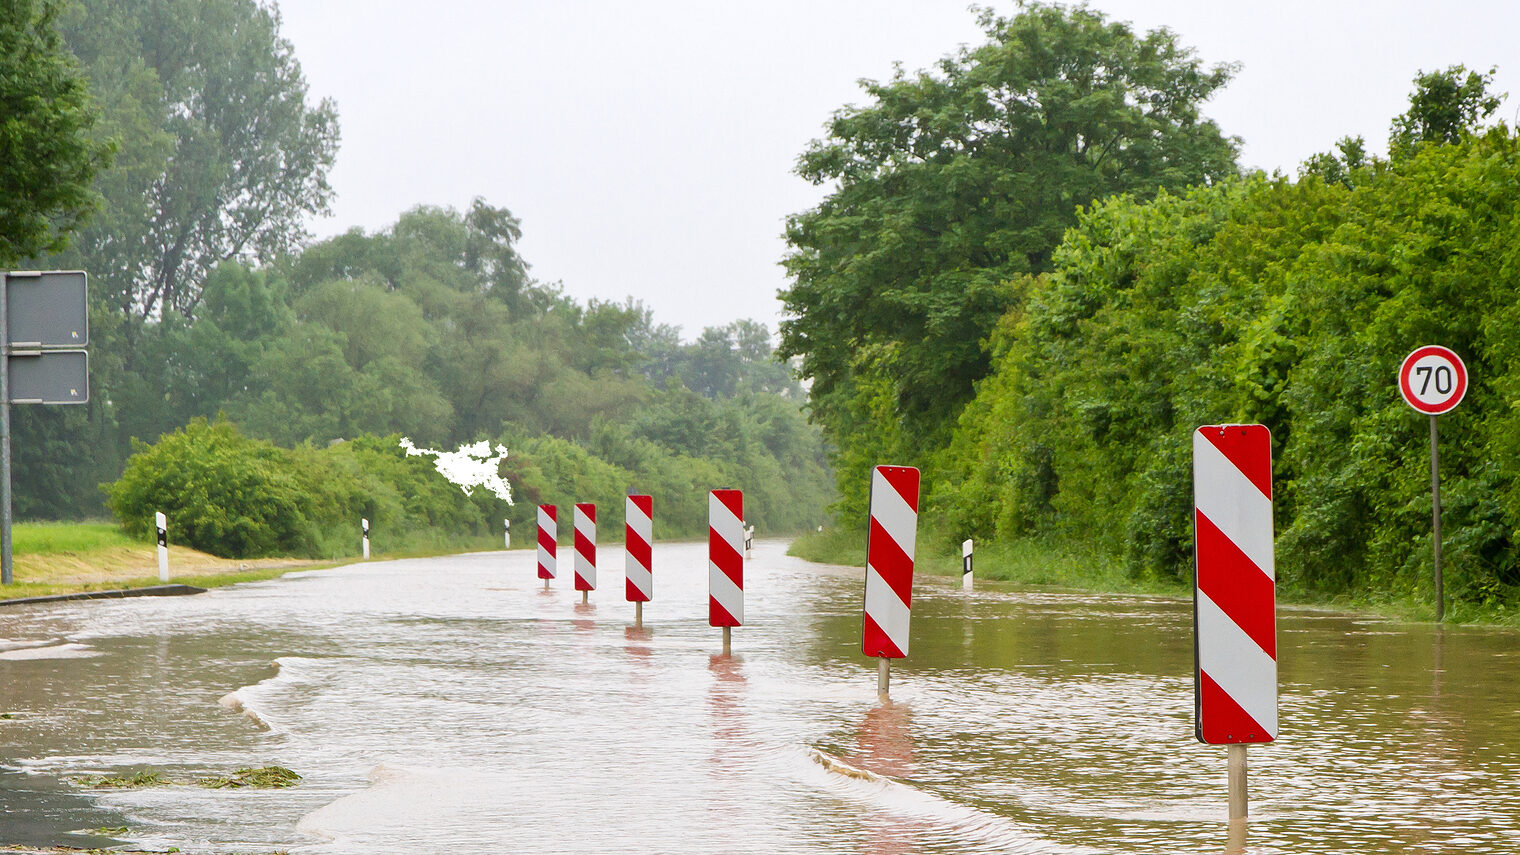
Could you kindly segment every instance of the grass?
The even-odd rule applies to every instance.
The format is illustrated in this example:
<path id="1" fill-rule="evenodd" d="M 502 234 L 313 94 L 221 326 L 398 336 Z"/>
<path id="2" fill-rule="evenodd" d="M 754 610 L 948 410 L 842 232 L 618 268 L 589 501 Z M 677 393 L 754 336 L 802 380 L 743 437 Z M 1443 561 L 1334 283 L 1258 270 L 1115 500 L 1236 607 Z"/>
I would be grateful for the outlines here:
<path id="1" fill-rule="evenodd" d="M 1048 586 L 1087 591 L 1191 597 L 1191 578 L 1172 580 L 1129 576 L 1121 561 L 1082 546 L 1035 539 L 976 543 L 974 571 L 978 585 L 989 580 L 1023 586 Z M 1404 622 L 1419 623 L 1434 622 L 1434 605 L 1429 591 L 1368 591 L 1329 596 L 1277 587 L 1277 604 L 1374 615 Z M 788 553 L 818 563 L 865 567 L 865 534 L 839 529 L 827 529 L 820 533 L 808 533 L 794 542 Z M 1449 586 L 1445 621 L 1450 624 L 1520 627 L 1520 606 L 1501 602 L 1479 603 L 1451 599 Z M 920 533 L 915 572 L 958 577 L 962 571 L 959 544 L 950 544 L 947 538 Z"/>
<path id="2" fill-rule="evenodd" d="M 1020 585 L 1045 586 L 1114 592 L 1183 595 L 1187 593 L 1186 584 L 1173 581 L 1130 577 L 1118 562 L 1091 550 L 1034 539 L 977 544 L 974 554 L 974 577 L 979 582 L 992 580 Z M 793 542 L 789 554 L 814 562 L 850 566 L 865 567 L 865 533 L 827 528 L 823 533 L 810 533 Z M 951 545 L 945 538 L 920 537 L 914 571 L 943 576 L 959 577 L 963 571 L 959 543 Z"/>
<path id="3" fill-rule="evenodd" d="M 74 783 L 93 789 L 137 789 L 170 785 L 172 782 L 159 771 L 144 769 L 127 776 L 85 776 L 73 779 Z"/>
<path id="4" fill-rule="evenodd" d="M 87 522 L 77 523 L 16 523 L 12 530 L 13 555 L 17 556 L 48 555 L 97 551 L 142 545 L 121 532 L 117 525 L 107 522 Z"/>

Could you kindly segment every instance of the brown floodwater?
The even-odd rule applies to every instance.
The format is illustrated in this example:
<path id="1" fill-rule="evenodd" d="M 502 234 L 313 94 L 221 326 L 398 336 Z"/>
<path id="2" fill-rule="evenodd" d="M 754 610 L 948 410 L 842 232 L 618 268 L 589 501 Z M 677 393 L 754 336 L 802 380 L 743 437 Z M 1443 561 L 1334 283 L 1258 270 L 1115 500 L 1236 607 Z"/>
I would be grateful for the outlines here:
<path id="1" fill-rule="evenodd" d="M 1520 633 L 1417 625 L 1291 609 L 1279 614 L 1281 739 L 1249 750 L 1252 817 L 1243 842 L 1227 829 L 1225 749 L 1193 741 L 1190 603 L 1162 598 L 982 590 L 967 595 L 943 578 L 921 579 L 915 591 L 911 658 L 894 664 L 890 704 L 877 699 L 875 663 L 859 655 L 863 571 L 827 570 L 784 556 L 784 542 L 761 542 L 746 570 L 748 625 L 734 630 L 734 655 L 720 656 L 720 631 L 707 627 L 705 544 L 655 546 L 655 597 L 638 632 L 623 594 L 621 550 L 603 547 L 602 587 L 584 607 L 563 577 L 543 593 L 529 551 L 369 563 L 178 598 L 102 601 L 0 609 L 0 757 L 0 843 L 101 843 L 83 830 L 126 826 L 113 837 L 145 847 L 201 852 L 371 853 L 376 852 L 673 853 L 1520 853 Z M 81 790 L 70 778 L 153 767 L 180 781 L 275 763 L 305 776 L 292 790 L 212 790 L 189 786 L 110 791 Z"/>

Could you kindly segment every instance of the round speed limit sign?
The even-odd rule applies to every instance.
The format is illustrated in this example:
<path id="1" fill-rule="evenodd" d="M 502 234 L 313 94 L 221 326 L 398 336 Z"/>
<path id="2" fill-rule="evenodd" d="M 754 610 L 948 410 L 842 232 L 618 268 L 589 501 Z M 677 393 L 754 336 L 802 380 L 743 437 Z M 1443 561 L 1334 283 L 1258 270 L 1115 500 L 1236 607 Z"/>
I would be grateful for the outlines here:
<path id="1" fill-rule="evenodd" d="M 1427 345 L 1416 349 L 1405 358 L 1399 371 L 1399 386 L 1404 399 L 1411 407 L 1424 414 L 1437 415 L 1447 413 L 1456 407 L 1464 397 L 1468 384 L 1467 370 L 1461 359 L 1451 350 L 1441 346 Z"/>

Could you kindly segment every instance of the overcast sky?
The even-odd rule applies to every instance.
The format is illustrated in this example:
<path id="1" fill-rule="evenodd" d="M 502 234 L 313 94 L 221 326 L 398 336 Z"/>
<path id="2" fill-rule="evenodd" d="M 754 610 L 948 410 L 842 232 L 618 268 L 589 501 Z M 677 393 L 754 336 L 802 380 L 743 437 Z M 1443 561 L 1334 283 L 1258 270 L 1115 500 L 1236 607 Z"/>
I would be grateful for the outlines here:
<path id="1" fill-rule="evenodd" d="M 284 34 L 294 45 L 314 96 L 337 101 L 344 140 L 331 179 L 337 195 L 332 216 L 310 224 L 317 236 L 384 229 L 418 203 L 465 208 L 476 195 L 511 210 L 523 223 L 521 250 L 536 276 L 583 300 L 638 298 L 691 339 L 704 328 L 748 316 L 776 328 L 784 217 L 818 203 L 820 191 L 790 173 L 797 156 L 840 105 L 863 102 L 859 78 L 886 79 L 896 61 L 913 71 L 983 37 L 964 0 L 641 0 L 434 0 L 279 0 Z M 1207 62 L 1240 62 L 1237 78 L 1204 109 L 1227 133 L 1243 138 L 1243 165 L 1288 172 L 1344 135 L 1364 135 L 1374 150 L 1384 150 L 1389 120 L 1404 109 L 1415 72 L 1461 63 L 1476 69 L 1499 65 L 1496 90 L 1520 93 L 1520 4 L 1511 0 L 1097 0 L 1088 5 L 1143 29 L 1170 27 Z M 1519 98 L 1511 98 L 1498 114 L 1514 125 Z M 988 3 L 1003 14 L 1014 10 L 1012 2 Z"/>

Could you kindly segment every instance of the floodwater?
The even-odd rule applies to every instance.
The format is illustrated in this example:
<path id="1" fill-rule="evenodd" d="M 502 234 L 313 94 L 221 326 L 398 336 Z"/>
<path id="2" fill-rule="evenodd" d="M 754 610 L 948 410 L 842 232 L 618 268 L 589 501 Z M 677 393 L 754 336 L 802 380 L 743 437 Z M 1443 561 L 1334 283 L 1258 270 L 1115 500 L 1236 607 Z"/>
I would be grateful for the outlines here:
<path id="1" fill-rule="evenodd" d="M 192 852 L 855 853 L 1512 853 L 1520 851 L 1520 633 L 1413 626 L 1292 609 L 1279 615 L 1281 739 L 1249 750 L 1252 818 L 1244 843 L 1227 830 L 1225 749 L 1193 741 L 1190 603 L 1157 598 L 979 590 L 968 596 L 944 579 L 921 579 L 915 594 L 911 659 L 894 663 L 890 704 L 877 700 L 875 663 L 859 655 L 862 571 L 821 568 L 785 556 L 783 542 L 760 542 L 746 572 L 748 625 L 735 630 L 733 656 L 720 656 L 720 631 L 707 627 L 705 544 L 655 546 L 655 595 L 641 633 L 623 596 L 620 549 L 603 546 L 602 587 L 584 607 L 564 576 L 543 593 L 529 551 L 369 563 L 178 598 L 103 601 L 0 609 L 0 815 L 0 843 L 101 843 L 68 831 L 126 826 L 114 837 L 144 847 Z M 271 763 L 295 769 L 305 780 L 291 790 L 210 790 L 192 786 L 86 792 L 69 778 L 153 767 L 183 780 Z"/>

